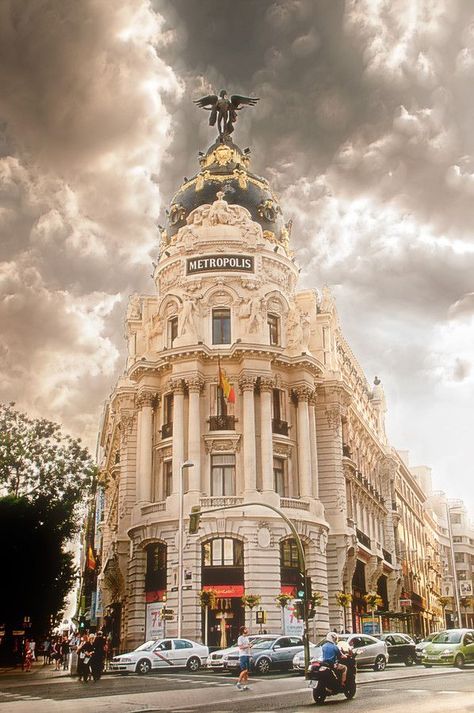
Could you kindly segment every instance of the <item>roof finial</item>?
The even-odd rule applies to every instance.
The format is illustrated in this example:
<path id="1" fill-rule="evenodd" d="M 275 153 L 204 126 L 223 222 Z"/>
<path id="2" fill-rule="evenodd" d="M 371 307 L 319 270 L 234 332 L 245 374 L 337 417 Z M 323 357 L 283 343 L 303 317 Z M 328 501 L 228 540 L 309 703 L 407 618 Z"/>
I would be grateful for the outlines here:
<path id="1" fill-rule="evenodd" d="M 215 95 L 209 95 L 193 102 L 200 107 L 210 111 L 209 125 L 213 126 L 217 123 L 220 138 L 225 140 L 234 130 L 234 124 L 237 120 L 237 112 L 246 106 L 254 106 L 259 100 L 259 98 L 246 97 L 238 95 L 232 95 L 229 100 L 226 90 L 221 90 L 219 96 Z"/>

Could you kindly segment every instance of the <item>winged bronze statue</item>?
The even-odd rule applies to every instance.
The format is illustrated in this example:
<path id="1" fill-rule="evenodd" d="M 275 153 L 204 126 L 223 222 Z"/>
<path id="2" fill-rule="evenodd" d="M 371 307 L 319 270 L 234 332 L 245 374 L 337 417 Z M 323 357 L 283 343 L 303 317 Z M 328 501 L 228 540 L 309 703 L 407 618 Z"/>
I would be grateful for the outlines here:
<path id="1" fill-rule="evenodd" d="M 210 111 L 209 125 L 213 126 L 217 123 L 219 134 L 221 136 L 230 135 L 234 129 L 234 124 L 237 119 L 237 111 L 239 111 L 247 106 L 254 106 L 259 100 L 259 98 L 246 97 L 238 95 L 233 95 L 229 98 L 226 91 L 222 90 L 219 95 L 209 95 L 193 102 L 200 107 Z"/>

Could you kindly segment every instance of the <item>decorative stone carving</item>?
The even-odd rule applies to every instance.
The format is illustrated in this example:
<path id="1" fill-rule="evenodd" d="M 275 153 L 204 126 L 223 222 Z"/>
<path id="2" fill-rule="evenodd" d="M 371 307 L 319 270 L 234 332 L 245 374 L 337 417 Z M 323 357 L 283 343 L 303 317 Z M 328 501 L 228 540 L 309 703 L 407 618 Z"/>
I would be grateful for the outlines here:
<path id="1" fill-rule="evenodd" d="M 212 205 L 206 204 L 198 207 L 191 212 L 187 219 L 188 225 L 203 226 L 228 225 L 236 226 L 247 225 L 252 222 L 250 213 L 246 208 L 236 205 L 229 205 L 224 199 L 224 192 L 218 191 L 216 200 Z"/>
<path id="2" fill-rule="evenodd" d="M 186 378 L 185 382 L 190 392 L 194 392 L 201 393 L 204 387 L 204 383 L 205 383 L 203 378 L 199 376 L 195 376 Z"/>
<path id="3" fill-rule="evenodd" d="M 320 312 L 325 313 L 330 313 L 334 312 L 335 308 L 335 302 L 331 291 L 328 285 L 324 285 L 322 289 L 321 299 L 319 306 Z"/>
<path id="4" fill-rule="evenodd" d="M 163 448 L 158 451 L 158 456 L 161 462 L 162 461 L 168 459 L 172 457 L 172 448 L 170 447 L 165 447 L 167 448 Z"/>
<path id="5" fill-rule="evenodd" d="M 277 442 L 273 444 L 273 451 L 274 455 L 279 456 L 289 457 L 291 456 L 292 446 L 289 444 L 285 444 Z"/>
<path id="6" fill-rule="evenodd" d="M 324 555 L 326 554 L 326 550 L 328 541 L 328 535 L 326 530 L 325 529 L 321 529 L 319 536 L 319 549 L 321 554 Z"/>
<path id="7" fill-rule="evenodd" d="M 178 283 L 181 277 L 182 270 L 182 266 L 180 262 L 176 261 L 162 270 L 160 273 L 160 288 L 162 292 L 168 292 L 171 287 Z"/>
<path id="8" fill-rule="evenodd" d="M 147 350 L 150 351 L 153 346 L 153 342 L 156 337 L 161 335 L 163 331 L 163 323 L 160 319 L 158 314 L 154 314 L 150 319 L 145 326 L 145 337 L 147 345 Z"/>
<path id="9" fill-rule="evenodd" d="M 135 418 L 135 414 L 132 412 L 126 412 L 122 411 L 120 415 L 120 424 L 122 435 L 122 439 L 124 446 L 127 442 L 128 438 L 132 431 L 134 423 Z"/>
<path id="10" fill-rule="evenodd" d="M 255 387 L 256 381 L 256 377 L 252 375 L 242 374 L 239 378 L 239 387 L 242 392 L 248 390 L 253 391 Z"/>
<path id="11" fill-rule="evenodd" d="M 174 378 L 169 380 L 169 389 L 175 393 L 176 394 L 184 394 L 185 388 L 185 383 L 183 379 L 181 378 Z"/>
<path id="12" fill-rule="evenodd" d="M 239 309 L 239 318 L 244 319 L 248 319 L 248 333 L 258 333 L 260 330 L 265 317 L 265 299 L 258 295 L 246 299 L 241 298 Z"/>
<path id="13" fill-rule="evenodd" d="M 231 436 L 224 438 L 218 438 L 210 436 L 204 436 L 204 438 L 206 453 L 221 452 L 238 452 L 240 449 L 240 434 L 236 434 L 235 436 Z"/>
<path id="14" fill-rule="evenodd" d="M 186 209 L 180 204 L 173 204 L 170 208 L 169 216 L 169 220 L 171 225 L 175 225 L 183 220 L 186 214 Z"/>
<path id="15" fill-rule="evenodd" d="M 341 426 L 341 408 L 339 404 L 335 404 L 326 408 L 326 415 L 328 426 L 334 431 L 335 435 L 337 435 Z"/>
<path id="16" fill-rule="evenodd" d="M 139 392 L 137 399 L 137 404 L 138 408 L 147 407 L 155 407 L 158 396 L 157 392 L 153 392 L 146 390 Z"/>
<path id="17" fill-rule="evenodd" d="M 275 387 L 275 381 L 273 377 L 265 376 L 261 376 L 263 377 L 259 377 L 259 388 L 261 392 L 266 391 L 272 391 Z"/>
<path id="18" fill-rule="evenodd" d="M 142 308 L 140 296 L 136 293 L 133 293 L 129 299 L 127 310 L 127 320 L 140 320 L 142 316 Z"/>
<path id="19" fill-rule="evenodd" d="M 314 389 L 306 384 L 302 384 L 293 388 L 292 391 L 295 395 L 299 401 L 309 401 L 311 397 L 312 397 L 314 393 Z"/>
<path id="20" fill-rule="evenodd" d="M 257 544 L 260 549 L 266 549 L 270 547 L 272 540 L 271 532 L 266 523 L 260 523 L 257 532 Z"/>

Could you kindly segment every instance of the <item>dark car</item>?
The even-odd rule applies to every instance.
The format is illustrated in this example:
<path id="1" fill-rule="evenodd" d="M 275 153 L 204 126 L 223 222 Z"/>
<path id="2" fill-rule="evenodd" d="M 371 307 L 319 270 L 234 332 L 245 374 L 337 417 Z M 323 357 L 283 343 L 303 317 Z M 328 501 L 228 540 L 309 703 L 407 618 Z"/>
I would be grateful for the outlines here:
<path id="1" fill-rule="evenodd" d="M 408 666 L 410 666 L 414 664 L 416 660 L 416 646 L 413 640 L 411 640 L 409 636 L 398 633 L 386 633 L 375 636 L 386 643 L 388 650 L 390 664 L 395 663 L 403 663 Z"/>

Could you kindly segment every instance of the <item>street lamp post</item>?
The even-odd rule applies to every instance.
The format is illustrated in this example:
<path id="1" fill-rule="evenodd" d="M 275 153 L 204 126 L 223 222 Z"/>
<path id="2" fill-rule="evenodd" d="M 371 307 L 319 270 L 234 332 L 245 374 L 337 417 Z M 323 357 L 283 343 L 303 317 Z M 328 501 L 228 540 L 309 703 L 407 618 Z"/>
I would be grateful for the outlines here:
<path id="1" fill-rule="evenodd" d="M 194 463 L 190 461 L 184 461 L 180 467 L 179 490 L 179 512 L 178 535 L 178 607 L 177 616 L 178 620 L 177 635 L 181 639 L 182 625 L 183 593 L 183 528 L 184 524 L 183 507 L 183 485 L 184 469 L 189 468 L 194 466 Z"/>

